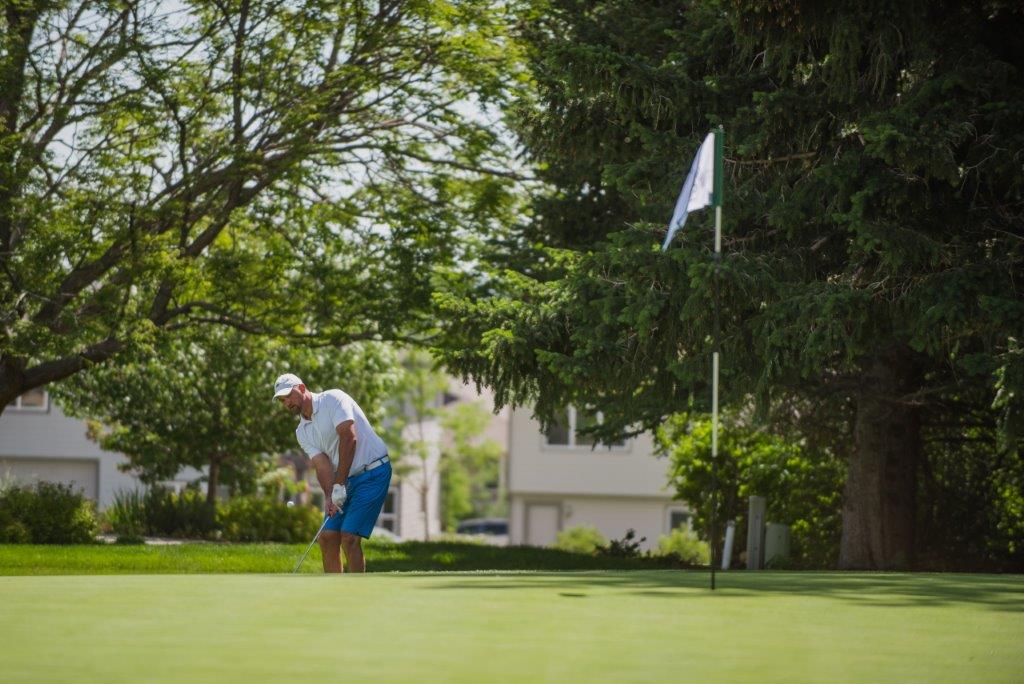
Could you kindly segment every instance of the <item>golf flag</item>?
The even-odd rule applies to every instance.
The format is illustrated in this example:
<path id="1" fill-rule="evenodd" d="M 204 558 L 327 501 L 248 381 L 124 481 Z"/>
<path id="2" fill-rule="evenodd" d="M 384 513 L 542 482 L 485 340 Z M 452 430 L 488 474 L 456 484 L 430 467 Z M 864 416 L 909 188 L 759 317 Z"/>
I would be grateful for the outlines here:
<path id="1" fill-rule="evenodd" d="M 677 201 L 662 248 L 666 250 L 676 232 L 684 227 L 689 213 L 710 206 L 721 206 L 723 136 L 720 129 L 707 134 L 696 154 Z"/>

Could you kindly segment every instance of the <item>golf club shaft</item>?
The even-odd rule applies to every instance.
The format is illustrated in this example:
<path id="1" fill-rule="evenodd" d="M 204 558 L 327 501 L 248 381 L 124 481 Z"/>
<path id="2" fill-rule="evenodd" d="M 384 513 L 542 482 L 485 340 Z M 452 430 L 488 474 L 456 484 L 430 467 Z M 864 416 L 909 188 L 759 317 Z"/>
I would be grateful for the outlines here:
<path id="1" fill-rule="evenodd" d="M 330 518 L 328 515 L 324 520 L 314 538 L 301 557 L 293 570 L 293 574 L 296 574 L 304 560 L 316 542 Z"/>

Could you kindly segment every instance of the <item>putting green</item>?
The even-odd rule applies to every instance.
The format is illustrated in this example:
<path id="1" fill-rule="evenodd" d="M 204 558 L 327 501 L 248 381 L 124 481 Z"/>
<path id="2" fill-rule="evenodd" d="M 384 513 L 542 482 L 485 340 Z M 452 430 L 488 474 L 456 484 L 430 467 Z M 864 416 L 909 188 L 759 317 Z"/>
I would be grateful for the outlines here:
<path id="1" fill-rule="evenodd" d="M 0 671 L 4 682 L 103 681 L 259 681 L 480 682 L 484 681 L 629 682 L 1019 682 L 1024 671 L 1024 577 L 1014 576 L 803 573 L 731 573 L 719 576 L 719 590 L 710 593 L 705 574 L 673 571 L 521 574 L 374 574 L 363 576 L 193 575 L 0 577 Z"/>

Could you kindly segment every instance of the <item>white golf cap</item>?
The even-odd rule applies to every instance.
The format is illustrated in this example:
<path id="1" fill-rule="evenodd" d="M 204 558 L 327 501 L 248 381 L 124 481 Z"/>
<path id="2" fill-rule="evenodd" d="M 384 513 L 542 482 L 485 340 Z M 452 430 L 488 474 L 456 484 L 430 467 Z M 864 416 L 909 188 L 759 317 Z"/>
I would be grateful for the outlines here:
<path id="1" fill-rule="evenodd" d="M 275 391 L 274 398 L 289 394 L 294 387 L 304 384 L 298 376 L 290 373 L 286 373 L 279 376 L 275 382 Z"/>

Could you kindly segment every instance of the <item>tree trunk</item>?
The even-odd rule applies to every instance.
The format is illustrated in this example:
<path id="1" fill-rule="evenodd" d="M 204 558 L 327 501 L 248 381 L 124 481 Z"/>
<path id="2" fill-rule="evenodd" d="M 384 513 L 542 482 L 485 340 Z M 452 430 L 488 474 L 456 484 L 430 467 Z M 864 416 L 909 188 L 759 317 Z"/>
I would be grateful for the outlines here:
<path id="1" fill-rule="evenodd" d="M 212 458 L 209 465 L 207 498 L 206 499 L 207 503 L 212 504 L 216 503 L 216 495 L 219 479 L 221 466 L 219 458 Z"/>
<path id="2" fill-rule="evenodd" d="M 430 538 L 429 521 L 430 523 L 428 506 L 429 502 L 429 481 L 425 481 L 424 485 L 420 488 L 421 498 L 421 504 L 423 512 L 424 528 L 424 540 L 429 542 Z M 427 476 L 425 472 L 423 476 Z"/>
<path id="3" fill-rule="evenodd" d="M 870 360 L 865 370 L 865 390 L 858 396 L 854 430 L 854 444 L 845 484 L 842 530 L 838 568 L 843 569 L 904 570 L 912 568 L 914 558 L 916 514 L 916 480 L 921 447 L 920 420 L 918 409 L 895 401 L 910 390 L 914 378 L 911 360 L 907 354 L 891 353 Z"/>

